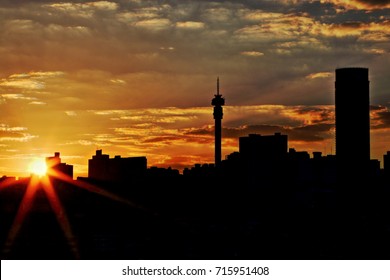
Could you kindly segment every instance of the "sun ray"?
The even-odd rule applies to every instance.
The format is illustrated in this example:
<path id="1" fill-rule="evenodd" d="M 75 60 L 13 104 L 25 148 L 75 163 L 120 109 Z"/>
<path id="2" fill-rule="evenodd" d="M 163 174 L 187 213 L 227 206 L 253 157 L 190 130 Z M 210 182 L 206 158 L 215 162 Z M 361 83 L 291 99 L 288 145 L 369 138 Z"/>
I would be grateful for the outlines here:
<path id="1" fill-rule="evenodd" d="M 53 210 L 58 222 L 60 225 L 67 240 L 73 254 L 76 259 L 80 259 L 80 256 L 76 240 L 73 234 L 67 215 L 55 190 L 48 176 L 45 176 L 42 181 L 42 186 L 45 193 Z"/>
<path id="2" fill-rule="evenodd" d="M 36 193 L 39 188 L 42 188 L 46 196 L 67 241 L 73 255 L 76 259 L 80 259 L 80 255 L 75 236 L 74 237 L 68 217 L 55 189 L 53 183 L 61 181 L 66 183 L 107 198 L 146 212 L 151 212 L 151 210 L 137 204 L 101 188 L 95 186 L 87 182 L 78 180 L 77 181 L 60 171 L 52 167 L 47 168 L 45 165 L 45 168 L 41 167 L 34 169 L 34 173 L 29 180 L 22 200 L 17 211 L 17 213 L 11 227 L 3 250 L 3 255 L 6 256 L 11 252 L 12 247 L 26 217 L 31 210 Z M 0 190 L 16 184 L 22 183 L 25 180 L 13 181 L 4 180 L 6 181 L 0 182 Z"/>
<path id="3" fill-rule="evenodd" d="M 39 178 L 35 176 L 32 176 L 26 188 L 26 190 L 22 200 L 20 204 L 16 215 L 11 227 L 3 250 L 3 253 L 6 257 L 10 252 L 13 244 L 16 237 L 19 232 L 24 221 L 26 216 L 31 209 L 35 195 L 38 189 L 39 183 Z"/>
<path id="4" fill-rule="evenodd" d="M 90 192 L 95 193 L 108 198 L 115 201 L 123 203 L 132 207 L 146 211 L 148 211 L 148 209 L 147 209 L 142 206 L 121 197 L 101 188 L 99 188 L 87 182 L 78 180 L 74 181 L 72 178 L 65 174 L 57 170 L 51 169 L 48 170 L 48 176 L 52 176 L 65 182 L 73 185 L 82 189 L 84 189 Z"/>

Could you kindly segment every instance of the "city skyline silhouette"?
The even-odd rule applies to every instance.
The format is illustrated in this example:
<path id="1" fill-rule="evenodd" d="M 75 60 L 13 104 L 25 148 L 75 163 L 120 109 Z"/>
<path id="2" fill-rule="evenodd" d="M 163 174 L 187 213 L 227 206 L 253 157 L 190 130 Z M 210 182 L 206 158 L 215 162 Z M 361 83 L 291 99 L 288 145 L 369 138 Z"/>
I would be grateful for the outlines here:
<path id="1" fill-rule="evenodd" d="M 290 1 L 187 1 L 67 0 L 7 1 L 0 4 L 0 146 L 0 252 L 3 259 L 389 259 L 390 245 L 389 203 L 390 151 L 390 44 L 390 5 L 385 1 L 364 0 Z"/>
<path id="2" fill-rule="evenodd" d="M 371 158 L 381 160 L 389 138 L 389 61 L 387 39 L 389 33 L 388 4 L 375 1 L 348 1 L 330 0 L 325 2 L 289 1 L 262 2 L 232 1 L 192 1 L 180 3 L 168 0 L 162 4 L 155 1 L 51 1 L 18 2 L 4 0 L 0 5 L 2 63 L 0 67 L 0 175 L 26 177 L 29 163 L 36 158 L 44 158 L 59 150 L 65 161 L 73 164 L 75 176 L 87 176 L 87 160 L 99 148 L 112 155 L 133 156 L 147 156 L 149 165 L 182 170 L 197 163 L 214 163 L 214 121 L 209 118 L 210 97 L 215 93 L 215 77 L 221 76 L 221 92 L 228 102 L 225 106 L 222 131 L 224 138 L 222 159 L 238 148 L 238 138 L 253 133 L 268 135 L 278 131 L 289 136 L 289 145 L 297 150 L 321 151 L 323 155 L 334 154 L 334 68 L 345 67 L 363 67 L 370 68 L 372 129 Z"/>
<path id="3" fill-rule="evenodd" d="M 363 145 L 366 151 L 366 158 L 364 161 L 368 162 L 371 159 L 370 154 L 371 150 L 370 139 L 371 127 L 370 122 L 375 121 L 376 115 L 373 119 L 370 111 L 375 111 L 377 106 L 370 106 L 370 100 L 368 74 L 368 69 L 360 67 L 348 67 L 346 68 L 337 68 L 335 71 L 336 83 L 336 97 L 337 95 L 337 73 L 339 73 L 339 77 L 344 77 L 344 85 L 339 87 L 340 96 L 344 97 L 343 101 L 337 101 L 341 105 L 337 106 L 344 109 L 339 109 L 339 121 L 341 129 L 338 131 L 344 131 L 339 138 L 345 140 L 345 144 L 339 144 L 339 150 L 349 149 L 345 156 L 344 164 L 355 164 L 363 161 L 353 156 L 360 154 L 354 151 L 362 148 L 360 144 L 352 146 L 348 142 L 349 138 L 355 135 L 355 132 L 360 130 L 360 136 L 356 139 L 366 139 Z M 213 114 L 215 122 L 214 127 L 211 128 L 211 132 L 214 136 L 214 164 L 218 166 L 221 162 L 222 158 L 222 129 L 227 127 L 222 127 L 223 110 L 222 108 L 225 104 L 225 100 L 220 93 L 220 82 L 218 76 L 217 81 L 217 91 L 212 100 L 212 106 L 214 106 L 214 112 Z M 351 117 L 346 113 L 349 107 L 349 97 L 355 98 L 355 96 L 348 96 L 357 91 L 358 97 L 361 99 L 358 108 L 356 111 L 359 116 L 359 111 L 363 111 L 364 115 L 360 113 L 360 121 L 356 121 L 356 125 L 351 123 Z M 316 154 L 320 153 L 326 155 L 335 155 L 337 141 L 331 140 L 330 149 L 330 153 L 327 154 L 322 151 L 324 149 L 315 150 L 311 149 L 312 157 Z M 269 126 L 265 128 L 267 132 L 279 133 L 284 130 L 288 132 L 284 127 L 273 126 Z M 184 165 L 177 171 L 182 172 L 192 166 Z M 367 80 L 365 84 L 359 84 L 357 79 L 364 79 L 365 76 Z M 364 121 L 366 129 L 360 128 L 359 124 Z M 258 134 L 255 128 L 252 132 L 249 128 L 249 134 Z M 383 160 L 381 156 L 381 159 L 374 159 L 381 163 L 383 169 Z M 225 151 L 225 158 L 228 159 L 229 155 Z M 363 169 L 369 169 L 368 163 Z M 202 164 L 202 162 L 198 162 L 193 165 Z M 151 167 L 160 167 L 152 164 Z M 337 121 L 331 118 L 335 122 L 337 127 Z M 205 134 L 205 132 L 199 132 L 199 134 Z M 243 135 L 243 132 L 236 135 Z M 352 78 L 347 78 L 349 74 Z M 328 127 L 333 127 L 331 123 Z M 337 133 L 332 136 L 337 137 Z M 35 158 L 36 162 L 40 158 Z M 349 158 L 355 159 L 349 161 Z M 170 164 L 168 167 L 173 168 Z M 72 175 L 73 173 L 73 165 L 72 167 Z M 83 174 L 88 174 L 88 171 Z M 7 177 L 7 174 L 2 175 Z M 344 122 L 340 120 L 345 119 Z M 57 158 L 55 154 L 54 159 Z M 121 157 L 119 155 L 115 157 Z M 361 98 L 359 96 L 364 96 Z M 289 147 L 294 149 L 294 147 Z"/>
<path id="4" fill-rule="evenodd" d="M 73 181 L 73 166 L 62 162 L 59 151 L 46 158 L 47 175 L 33 175 L 29 178 L 19 179 L 3 176 L 0 183 L 2 221 L 0 239 L 2 246 L 2 258 L 9 259 L 236 259 L 389 259 L 388 220 L 389 206 L 386 202 L 390 195 L 387 183 L 390 177 L 387 152 L 384 157 L 385 169 L 380 169 L 379 160 L 371 160 L 359 142 L 347 147 L 350 127 L 344 126 L 343 95 L 360 94 L 367 97 L 369 89 L 354 86 L 368 82 L 367 68 L 337 68 L 336 74 L 342 72 L 343 78 L 338 77 L 335 85 L 336 103 L 336 144 L 341 154 L 323 156 L 321 152 L 314 152 L 312 157 L 305 151 L 298 151 L 289 147 L 287 135 L 277 132 L 272 135 L 251 134 L 239 138 L 239 149 L 220 161 L 221 137 L 219 128 L 215 127 L 215 164 L 202 163 L 183 170 L 183 174 L 172 168 L 148 167 L 146 157 L 111 157 L 99 149 L 88 162 L 88 177 L 79 177 Z M 356 111 L 362 118 L 369 117 L 369 100 L 364 97 L 361 111 Z M 370 141 L 369 128 L 363 126 L 361 134 L 368 133 L 368 139 L 362 139 L 363 144 Z M 219 107 L 216 122 L 221 123 L 222 111 Z M 216 98 L 220 98 L 218 78 Z M 212 106 L 225 105 L 213 101 Z M 349 156 L 345 156 L 346 151 L 352 151 Z"/>

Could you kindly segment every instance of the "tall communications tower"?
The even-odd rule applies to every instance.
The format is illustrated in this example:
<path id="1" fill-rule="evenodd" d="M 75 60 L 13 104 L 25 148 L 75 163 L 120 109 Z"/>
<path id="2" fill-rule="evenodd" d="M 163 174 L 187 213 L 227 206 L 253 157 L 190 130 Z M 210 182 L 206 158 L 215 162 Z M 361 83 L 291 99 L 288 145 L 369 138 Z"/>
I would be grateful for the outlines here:
<path id="1" fill-rule="evenodd" d="M 213 99 L 212 100 L 211 104 L 214 106 L 214 110 L 213 114 L 215 121 L 215 164 L 216 166 L 220 166 L 221 162 L 221 123 L 223 116 L 223 110 L 222 106 L 225 105 L 225 100 L 219 92 L 219 76 L 217 79 L 217 94 L 215 94 Z"/>

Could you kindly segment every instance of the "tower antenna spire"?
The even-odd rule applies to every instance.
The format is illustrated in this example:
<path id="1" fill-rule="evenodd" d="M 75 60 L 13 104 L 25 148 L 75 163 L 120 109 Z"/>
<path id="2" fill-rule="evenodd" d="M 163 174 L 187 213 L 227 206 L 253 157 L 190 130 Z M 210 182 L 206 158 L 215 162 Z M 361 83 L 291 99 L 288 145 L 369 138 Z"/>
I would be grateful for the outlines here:
<path id="1" fill-rule="evenodd" d="M 221 95 L 219 93 L 219 75 L 217 78 L 217 95 Z"/>

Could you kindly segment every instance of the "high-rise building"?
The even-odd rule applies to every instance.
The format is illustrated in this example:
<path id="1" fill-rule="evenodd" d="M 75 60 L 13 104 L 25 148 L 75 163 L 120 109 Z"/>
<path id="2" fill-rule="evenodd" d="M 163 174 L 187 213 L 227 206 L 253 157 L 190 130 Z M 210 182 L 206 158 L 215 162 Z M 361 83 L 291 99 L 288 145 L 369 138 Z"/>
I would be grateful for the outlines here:
<path id="1" fill-rule="evenodd" d="M 342 68 L 336 69 L 335 94 L 336 153 L 339 171 L 344 172 L 349 169 L 356 174 L 368 172 L 370 157 L 370 126 L 369 75 L 368 68 Z"/>
<path id="2" fill-rule="evenodd" d="M 221 164 L 221 140 L 222 128 L 221 123 L 223 116 L 223 110 L 222 106 L 225 105 L 225 100 L 219 92 L 219 78 L 217 78 L 217 94 L 215 94 L 211 104 L 214 106 L 214 110 L 213 114 L 215 121 L 215 165 L 218 166 Z"/>

